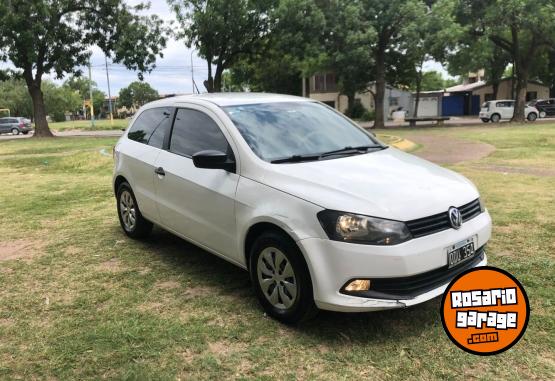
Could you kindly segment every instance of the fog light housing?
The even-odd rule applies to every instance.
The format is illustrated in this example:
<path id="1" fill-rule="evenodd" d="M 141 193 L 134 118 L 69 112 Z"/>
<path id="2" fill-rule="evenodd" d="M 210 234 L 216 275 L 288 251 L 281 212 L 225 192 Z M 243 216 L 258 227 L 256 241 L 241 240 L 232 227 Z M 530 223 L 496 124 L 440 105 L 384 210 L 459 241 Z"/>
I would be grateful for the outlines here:
<path id="1" fill-rule="evenodd" d="M 370 289 L 371 282 L 367 279 L 355 279 L 347 284 L 344 289 L 344 290 L 348 292 L 367 291 Z"/>

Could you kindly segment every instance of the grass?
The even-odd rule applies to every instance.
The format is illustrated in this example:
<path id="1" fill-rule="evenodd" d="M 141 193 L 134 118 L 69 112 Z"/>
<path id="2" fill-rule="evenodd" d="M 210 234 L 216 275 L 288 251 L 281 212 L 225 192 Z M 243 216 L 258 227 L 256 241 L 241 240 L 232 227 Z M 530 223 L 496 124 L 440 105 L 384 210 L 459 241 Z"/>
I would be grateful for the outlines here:
<path id="1" fill-rule="evenodd" d="M 50 129 L 56 131 L 79 130 L 85 131 L 106 130 L 119 130 L 124 129 L 128 126 L 129 120 L 125 119 L 114 119 L 112 124 L 111 120 L 104 119 L 100 120 L 96 120 L 94 129 L 89 120 L 83 120 L 60 122 L 55 122 L 49 123 Z"/>
<path id="2" fill-rule="evenodd" d="M 527 333 L 515 347 L 499 356 L 477 357 L 461 351 L 450 342 L 441 326 L 438 299 L 410 309 L 363 314 L 321 313 L 316 320 L 292 329 L 265 317 L 252 294 L 245 272 L 163 231 L 155 230 L 151 238 L 143 242 L 131 241 L 122 234 L 118 224 L 111 187 L 112 158 L 109 154 L 115 138 L 59 138 L 52 140 L 26 139 L 0 142 L 2 186 L 0 190 L 0 251 L 6 260 L 0 260 L 0 379 L 330 379 L 504 379 L 553 379 L 555 375 L 555 310 L 552 299 L 555 292 L 555 177 L 503 172 L 483 169 L 484 164 L 534 169 L 555 167 L 555 125 L 540 125 L 493 128 L 451 128 L 394 131 L 396 135 L 439 134 L 493 144 L 497 149 L 489 158 L 450 167 L 469 177 L 479 187 L 495 223 L 488 253 L 491 264 L 511 271 L 525 286 L 533 309 Z"/>

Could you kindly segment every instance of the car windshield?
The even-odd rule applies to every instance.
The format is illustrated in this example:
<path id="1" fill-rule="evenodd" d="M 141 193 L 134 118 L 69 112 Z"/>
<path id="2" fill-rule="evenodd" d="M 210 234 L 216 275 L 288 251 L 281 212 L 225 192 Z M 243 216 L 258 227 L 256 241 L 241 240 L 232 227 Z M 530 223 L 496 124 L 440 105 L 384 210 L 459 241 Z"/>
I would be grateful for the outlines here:
<path id="1" fill-rule="evenodd" d="M 320 155 L 337 151 L 354 154 L 359 153 L 356 149 L 373 147 L 380 148 L 384 147 L 380 142 L 345 118 L 327 107 L 315 102 L 281 102 L 275 103 L 253 104 L 223 107 L 247 143 L 256 155 L 262 159 L 269 162 L 291 158 L 311 157 L 315 161 Z"/>

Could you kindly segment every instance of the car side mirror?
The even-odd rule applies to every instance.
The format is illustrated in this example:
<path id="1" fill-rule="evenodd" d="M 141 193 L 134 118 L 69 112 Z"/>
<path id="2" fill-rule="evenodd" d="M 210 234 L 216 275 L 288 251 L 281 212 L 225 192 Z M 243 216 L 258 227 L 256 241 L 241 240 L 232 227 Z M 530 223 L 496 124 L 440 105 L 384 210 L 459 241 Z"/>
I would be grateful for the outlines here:
<path id="1" fill-rule="evenodd" d="M 215 169 L 222 169 L 231 172 L 235 172 L 236 166 L 235 160 L 231 158 L 225 153 L 215 150 L 206 150 L 195 153 L 192 157 L 193 161 L 196 168 Z"/>

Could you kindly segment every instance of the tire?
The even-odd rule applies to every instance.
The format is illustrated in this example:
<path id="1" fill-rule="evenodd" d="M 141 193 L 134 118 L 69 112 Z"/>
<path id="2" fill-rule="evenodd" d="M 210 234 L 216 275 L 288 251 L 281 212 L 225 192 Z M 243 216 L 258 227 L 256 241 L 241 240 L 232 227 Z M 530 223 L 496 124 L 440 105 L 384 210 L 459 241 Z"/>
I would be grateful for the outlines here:
<path id="1" fill-rule="evenodd" d="M 16 128 L 14 128 L 11 130 L 12 134 L 13 135 L 19 135 L 20 131 Z"/>
<path id="2" fill-rule="evenodd" d="M 126 235 L 134 239 L 139 239 L 147 237 L 150 233 L 153 227 L 152 223 L 144 218 L 140 212 L 135 196 L 130 186 L 127 182 L 123 182 L 118 188 L 117 193 L 117 208 L 120 224 Z"/>
<path id="3" fill-rule="evenodd" d="M 23 135 L 27 135 L 29 132 L 30 131 L 26 131 L 22 132 Z"/>
<path id="4" fill-rule="evenodd" d="M 493 114 L 490 119 L 492 123 L 497 123 L 499 122 L 501 118 L 499 114 Z"/>
<path id="5" fill-rule="evenodd" d="M 485 118 L 481 118 L 481 119 L 483 123 L 488 123 L 489 121 L 489 119 Z"/>
<path id="6" fill-rule="evenodd" d="M 536 121 L 538 116 L 535 112 L 532 112 L 528 114 L 527 119 L 527 120 L 531 122 L 535 122 Z"/>
<path id="7" fill-rule="evenodd" d="M 547 113 L 544 111 L 540 111 L 539 117 L 541 118 L 545 118 L 547 117 Z"/>
<path id="8" fill-rule="evenodd" d="M 285 324 L 293 324 L 308 320 L 316 315 L 318 311 L 314 302 L 312 283 L 308 267 L 300 250 L 292 239 L 277 231 L 266 231 L 255 240 L 250 252 L 249 269 L 254 291 L 261 305 L 268 315 Z"/>

